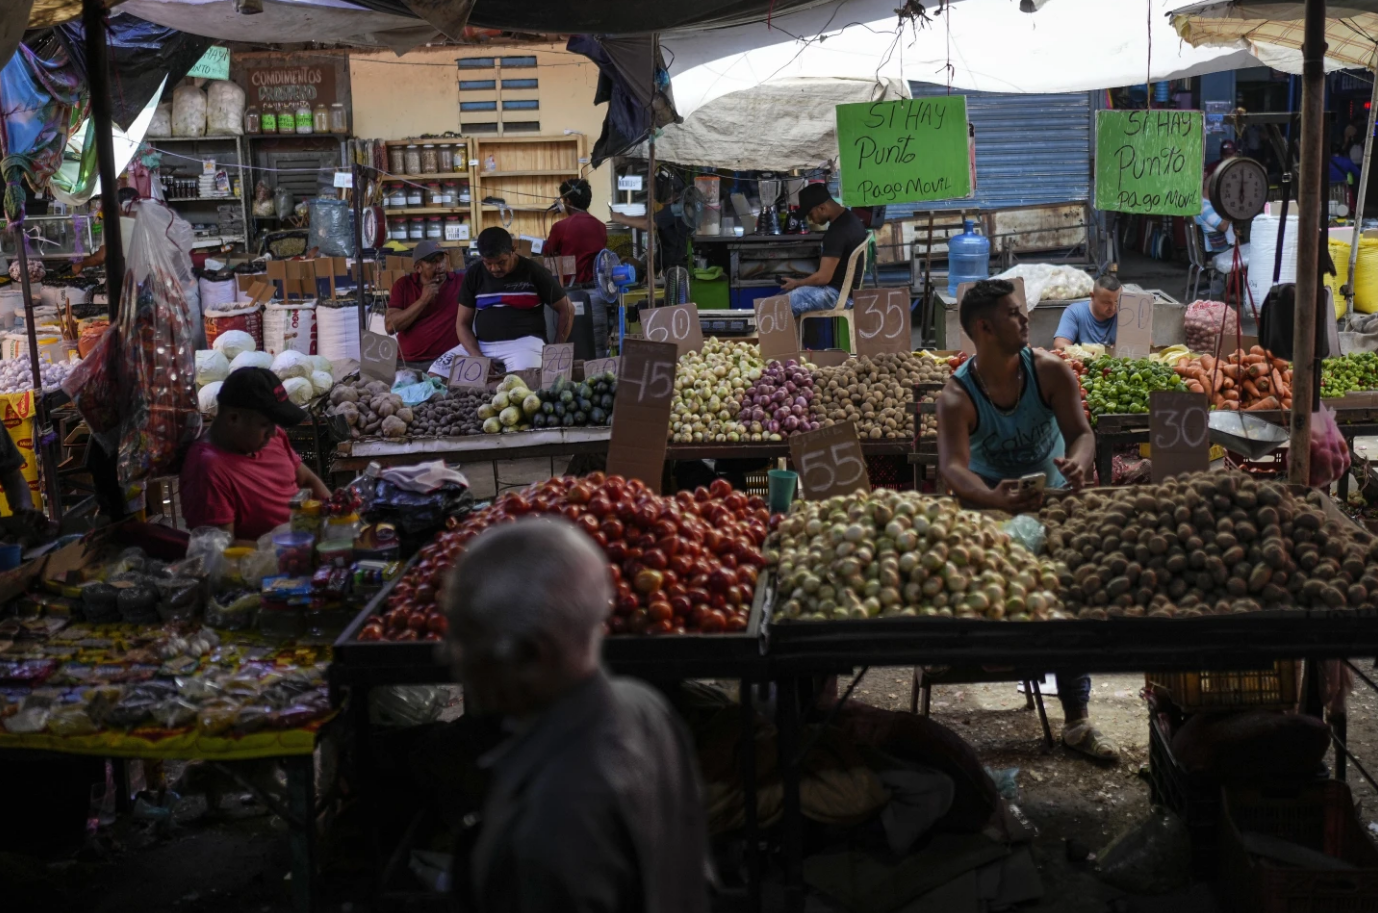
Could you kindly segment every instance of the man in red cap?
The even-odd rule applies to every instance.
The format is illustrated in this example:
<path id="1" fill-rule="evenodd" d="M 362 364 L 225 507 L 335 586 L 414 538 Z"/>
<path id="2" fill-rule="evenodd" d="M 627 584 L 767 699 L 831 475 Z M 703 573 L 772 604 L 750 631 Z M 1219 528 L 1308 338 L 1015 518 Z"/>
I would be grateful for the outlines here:
<path id="1" fill-rule="evenodd" d="M 261 368 L 242 368 L 231 373 L 219 390 L 217 416 L 207 432 L 189 449 L 180 477 L 180 498 L 188 529 L 213 525 L 231 532 L 237 542 L 253 545 L 259 537 L 290 520 L 290 500 L 302 488 L 310 489 L 316 499 L 329 499 L 330 491 L 292 449 L 284 428 L 300 425 L 308 414 L 289 400 L 281 381 L 271 371 Z"/>

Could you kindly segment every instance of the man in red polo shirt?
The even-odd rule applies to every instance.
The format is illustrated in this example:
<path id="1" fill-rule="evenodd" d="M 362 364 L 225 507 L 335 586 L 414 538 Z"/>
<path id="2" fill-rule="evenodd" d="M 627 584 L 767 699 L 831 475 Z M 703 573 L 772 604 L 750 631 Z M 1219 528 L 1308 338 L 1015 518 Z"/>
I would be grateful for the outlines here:
<path id="1" fill-rule="evenodd" d="M 413 251 L 413 273 L 398 280 L 391 290 L 385 320 L 386 331 L 398 337 L 401 361 L 407 366 L 425 371 L 437 358 L 459 345 L 456 327 L 460 291 L 463 285 L 464 273 L 450 272 L 447 253 L 435 241 L 421 241 Z"/>
<path id="2" fill-rule="evenodd" d="M 568 215 L 553 225 L 543 248 L 542 255 L 548 258 L 571 256 L 576 260 L 575 284 L 588 285 L 594 283 L 594 266 L 597 255 L 607 247 L 607 228 L 603 222 L 588 213 L 591 202 L 591 188 L 587 180 L 580 179 L 566 180 L 561 186 L 560 208 Z"/>
<path id="3" fill-rule="evenodd" d="M 316 499 L 328 500 L 330 491 L 293 450 L 283 428 L 296 426 L 306 419 L 306 412 L 290 402 L 281 382 L 271 371 L 261 368 L 242 368 L 228 375 L 217 397 L 218 412 L 209 430 L 189 450 L 179 479 L 183 513 L 189 529 L 205 526 L 221 527 L 231 532 L 237 542 L 253 545 L 259 537 L 290 520 L 290 500 L 302 488 L 310 489 Z"/>

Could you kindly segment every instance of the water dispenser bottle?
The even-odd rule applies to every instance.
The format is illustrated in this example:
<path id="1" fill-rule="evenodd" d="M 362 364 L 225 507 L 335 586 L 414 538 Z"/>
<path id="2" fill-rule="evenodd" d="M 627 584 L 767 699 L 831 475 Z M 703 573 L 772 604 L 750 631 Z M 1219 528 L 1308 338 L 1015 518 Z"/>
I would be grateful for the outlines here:
<path id="1" fill-rule="evenodd" d="M 949 254 L 949 271 L 948 294 L 955 297 L 959 285 L 989 278 L 990 243 L 988 239 L 975 233 L 973 220 L 964 220 L 964 229 L 963 234 L 949 238 L 948 244 Z"/>

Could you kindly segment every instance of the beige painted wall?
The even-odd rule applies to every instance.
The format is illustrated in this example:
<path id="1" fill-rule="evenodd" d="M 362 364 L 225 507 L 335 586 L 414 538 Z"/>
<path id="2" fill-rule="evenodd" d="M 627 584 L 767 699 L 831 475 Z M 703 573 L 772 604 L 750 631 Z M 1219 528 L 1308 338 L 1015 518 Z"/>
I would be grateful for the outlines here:
<path id="1" fill-rule="evenodd" d="M 365 138 L 394 139 L 459 130 L 459 71 L 455 63 L 459 57 L 537 55 L 537 70 L 508 71 L 509 78 L 536 76 L 540 84 L 536 92 L 508 93 L 522 98 L 539 97 L 541 135 L 561 135 L 567 130 L 585 133 L 588 151 L 599 136 L 607 106 L 592 104 L 598 81 L 598 68 L 584 57 L 567 52 L 559 45 L 479 45 L 455 47 L 421 48 L 399 57 L 389 52 L 350 55 L 354 135 Z M 606 165 L 587 175 L 593 192 L 592 214 L 605 220 L 610 196 L 610 165 Z M 466 98 L 486 99 L 492 96 L 466 94 Z"/>

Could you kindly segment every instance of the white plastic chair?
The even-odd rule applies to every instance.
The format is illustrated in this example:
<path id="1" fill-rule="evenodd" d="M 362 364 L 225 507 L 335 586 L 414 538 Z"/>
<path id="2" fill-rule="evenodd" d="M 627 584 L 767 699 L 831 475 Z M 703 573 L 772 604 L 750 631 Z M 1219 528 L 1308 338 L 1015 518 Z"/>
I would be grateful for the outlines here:
<path id="1" fill-rule="evenodd" d="M 835 307 L 830 310 L 819 310 L 806 312 L 800 315 L 798 321 L 799 344 L 801 352 L 804 347 L 804 337 L 805 321 L 809 319 L 838 319 L 845 320 L 848 326 L 848 349 L 851 354 L 856 354 L 856 340 L 853 310 L 847 307 L 853 288 L 854 279 L 858 289 L 864 284 L 867 252 L 874 233 L 868 232 L 866 238 L 850 255 L 842 286 L 839 293 Z"/>

